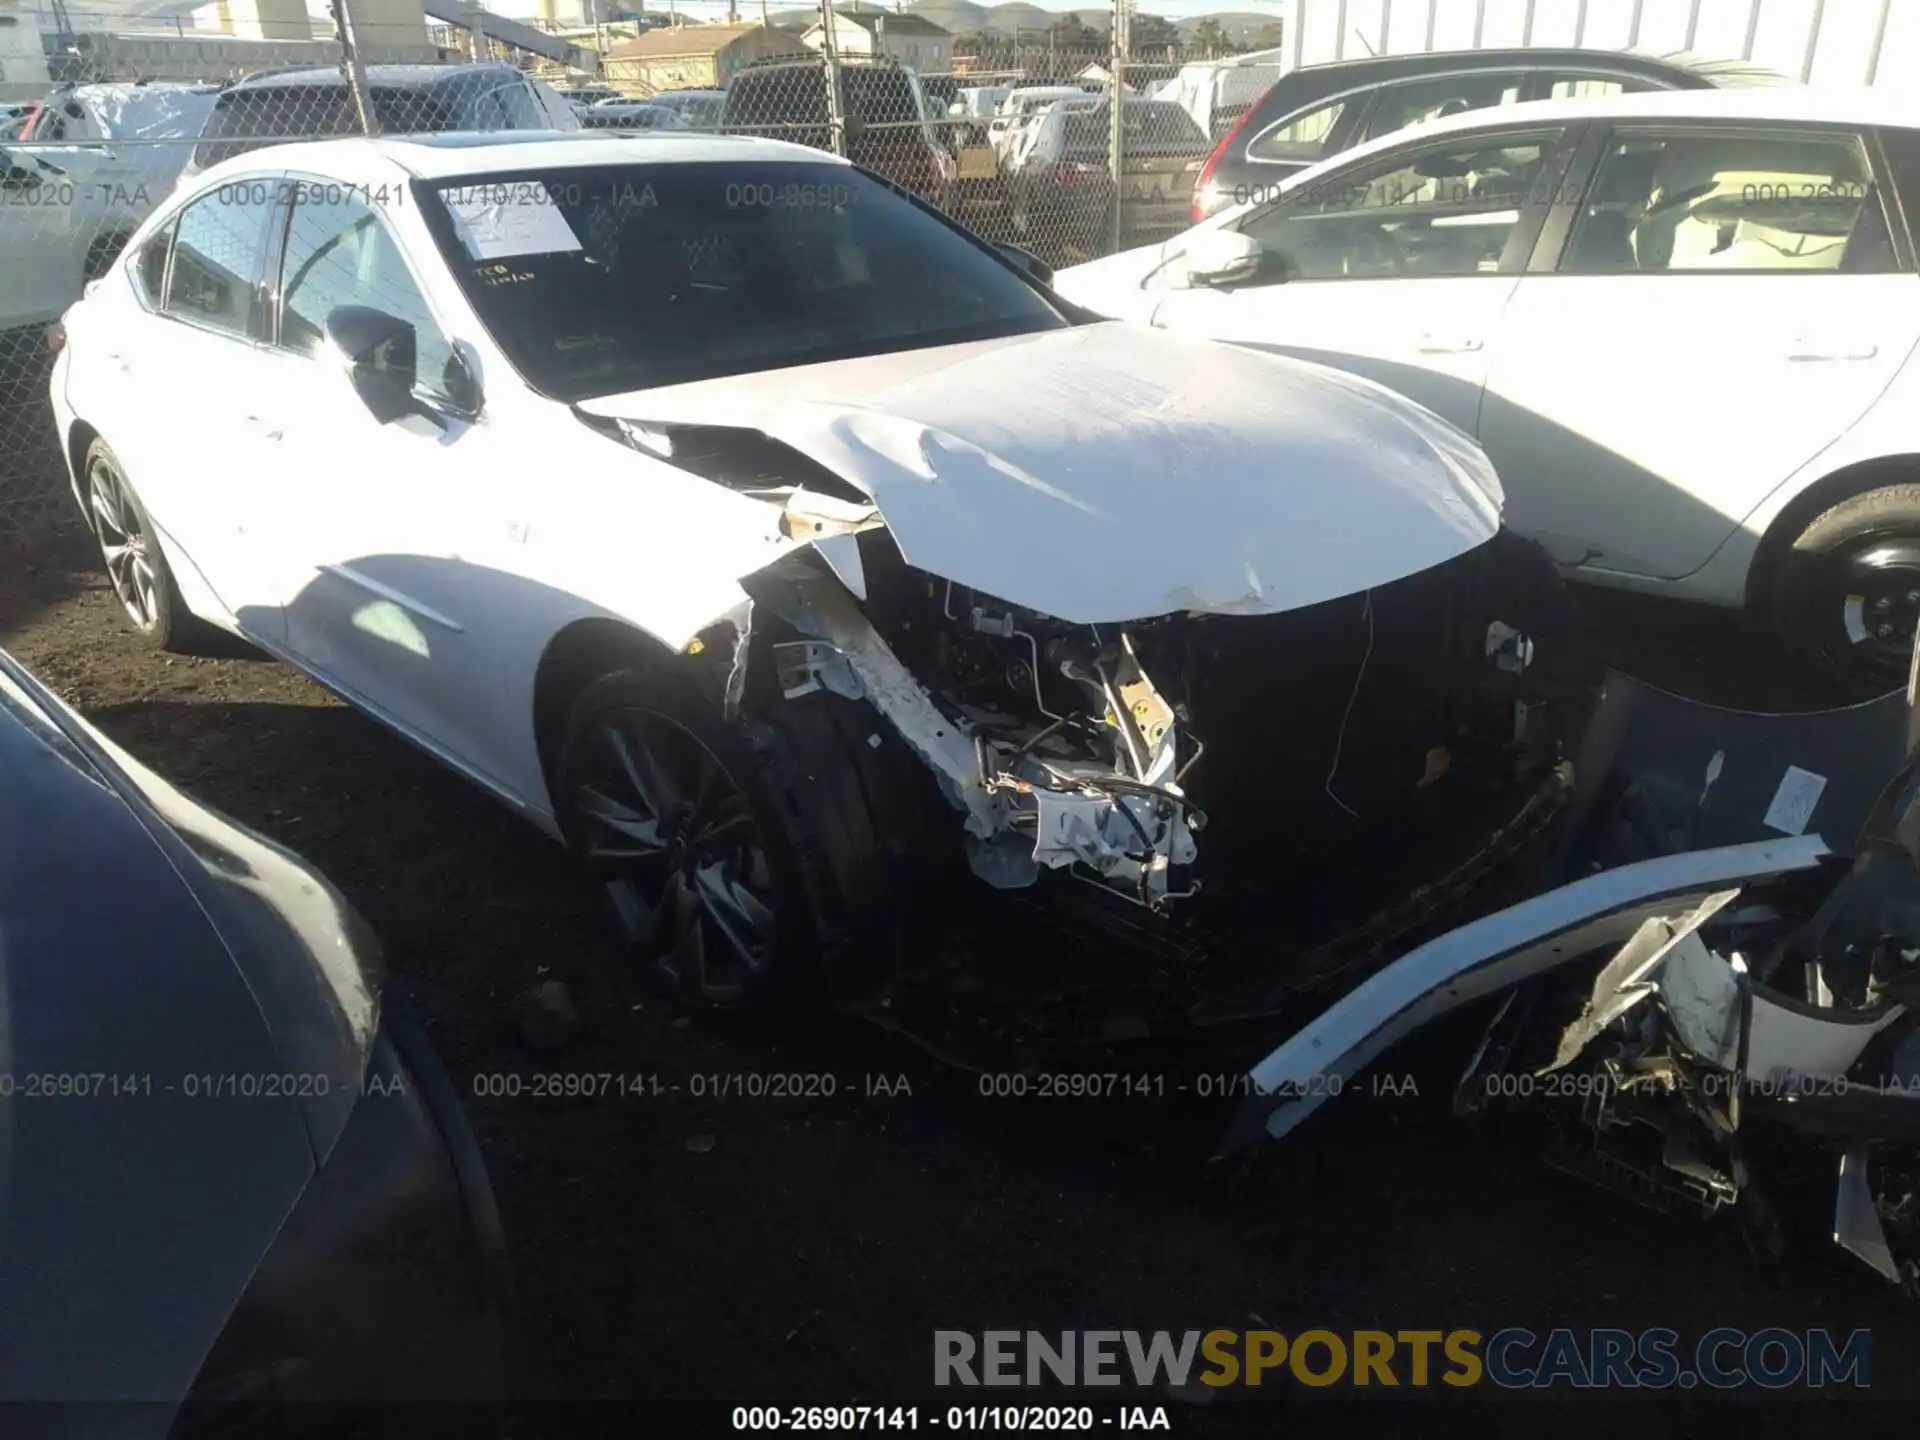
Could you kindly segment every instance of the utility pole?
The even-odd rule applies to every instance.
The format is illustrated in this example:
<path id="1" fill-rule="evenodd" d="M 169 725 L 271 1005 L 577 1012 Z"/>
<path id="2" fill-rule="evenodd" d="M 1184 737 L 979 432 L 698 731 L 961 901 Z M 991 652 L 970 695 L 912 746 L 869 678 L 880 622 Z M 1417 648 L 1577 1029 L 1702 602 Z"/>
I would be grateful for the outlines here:
<path id="1" fill-rule="evenodd" d="M 370 136 L 379 134 L 377 115 L 371 102 L 365 69 L 352 26 L 348 0 L 331 0 L 331 7 L 343 55 L 343 65 L 353 98 L 362 133 Z"/>
<path id="2" fill-rule="evenodd" d="M 844 157 L 847 152 L 847 128 L 842 96 L 835 30 L 835 14 L 831 0 L 821 0 L 823 72 L 829 113 L 831 137 L 834 153 Z"/>

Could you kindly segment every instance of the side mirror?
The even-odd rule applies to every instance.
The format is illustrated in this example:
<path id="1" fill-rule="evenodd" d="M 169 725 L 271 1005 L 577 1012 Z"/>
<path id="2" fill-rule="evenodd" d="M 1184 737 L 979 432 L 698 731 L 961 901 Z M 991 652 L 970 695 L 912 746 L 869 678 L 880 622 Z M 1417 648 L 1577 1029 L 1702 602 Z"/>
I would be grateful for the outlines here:
<path id="1" fill-rule="evenodd" d="M 414 327 L 408 322 L 369 307 L 342 306 L 329 313 L 326 322 L 327 337 L 348 363 L 348 376 L 355 390 L 379 424 L 388 424 L 421 408 L 413 393 L 416 377 L 416 337 Z"/>
<path id="2" fill-rule="evenodd" d="M 1050 287 L 1054 274 L 1053 269 L 1031 252 L 1011 243 L 997 242 L 994 248 L 1038 283 Z"/>
<path id="3" fill-rule="evenodd" d="M 1214 230 L 1196 238 L 1184 256 L 1188 286 L 1196 288 L 1218 288 L 1244 282 L 1255 277 L 1262 269 L 1266 254 L 1259 242 L 1240 232 L 1229 230 Z"/>

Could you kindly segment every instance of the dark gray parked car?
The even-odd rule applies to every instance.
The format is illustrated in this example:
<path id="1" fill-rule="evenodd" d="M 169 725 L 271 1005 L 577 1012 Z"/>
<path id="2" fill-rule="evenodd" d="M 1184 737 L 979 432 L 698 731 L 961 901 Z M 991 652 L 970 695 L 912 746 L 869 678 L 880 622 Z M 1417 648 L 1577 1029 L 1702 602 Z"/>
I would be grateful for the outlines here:
<path id="1" fill-rule="evenodd" d="M 1268 197 L 1287 176 L 1366 141 L 1423 121 L 1486 107 L 1544 99 L 1649 91 L 1791 84 L 1791 79 L 1745 62 L 1707 59 L 1682 52 L 1659 57 L 1589 49 L 1531 47 L 1381 56 L 1304 67 L 1283 76 L 1237 120 L 1214 149 L 1192 192 L 1192 224 L 1230 206 Z"/>
<path id="2" fill-rule="evenodd" d="M 378 946 L 347 902 L 305 862 L 190 800 L 102 738 L 0 651 L 0 1297 L 0 1428 L 11 1437 L 221 1435 L 260 1406 L 258 1433 L 303 1433 L 334 1408 L 293 1402 L 500 1401 L 510 1297 L 503 1239 L 488 1177 L 454 1091 L 420 1028 L 383 998 Z"/>

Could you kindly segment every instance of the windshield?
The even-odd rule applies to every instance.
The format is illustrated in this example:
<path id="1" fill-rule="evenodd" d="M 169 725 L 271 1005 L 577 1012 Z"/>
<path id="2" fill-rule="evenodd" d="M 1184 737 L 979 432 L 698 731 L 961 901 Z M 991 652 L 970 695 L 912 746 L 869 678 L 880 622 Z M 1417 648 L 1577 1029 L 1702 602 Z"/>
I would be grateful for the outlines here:
<path id="1" fill-rule="evenodd" d="M 540 392 L 569 402 L 628 391 L 742 373 L 1060 328 L 1070 323 L 1033 284 L 979 243 L 856 169 L 806 162 L 623 165 L 475 177 L 441 183 L 424 209 L 445 257 L 484 324 L 520 373 Z"/>
<path id="2" fill-rule="evenodd" d="M 1190 115 L 1179 106 L 1165 102 L 1127 102 L 1123 108 L 1123 154 L 1200 152 L 1208 149 L 1208 140 Z M 1069 150 L 1097 150 L 1104 153 L 1109 143 L 1110 111 L 1103 101 L 1092 107 L 1074 107 L 1066 117 L 1065 144 Z"/>

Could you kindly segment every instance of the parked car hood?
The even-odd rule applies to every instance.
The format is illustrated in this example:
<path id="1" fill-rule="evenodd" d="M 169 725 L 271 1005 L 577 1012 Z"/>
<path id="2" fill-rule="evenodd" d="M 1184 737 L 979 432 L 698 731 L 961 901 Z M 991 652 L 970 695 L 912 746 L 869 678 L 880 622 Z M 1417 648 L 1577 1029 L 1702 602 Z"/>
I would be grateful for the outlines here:
<path id="1" fill-rule="evenodd" d="M 1460 556 L 1498 531 L 1503 493 L 1485 453 L 1458 428 L 1382 386 L 1326 367 L 1125 324 L 1102 323 L 988 341 L 873 356 L 621 394 L 580 404 L 585 413 L 652 425 L 721 425 L 758 430 L 821 464 L 869 496 L 909 565 L 1071 623 L 1108 623 L 1185 611 L 1255 614 L 1285 611 L 1387 584 Z"/>

